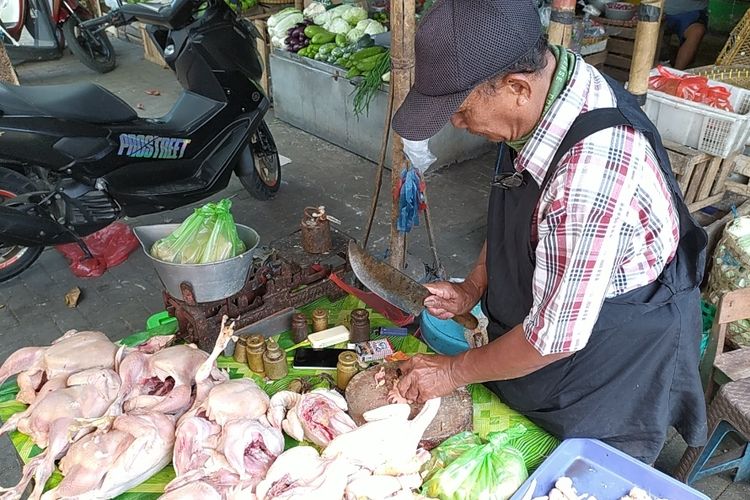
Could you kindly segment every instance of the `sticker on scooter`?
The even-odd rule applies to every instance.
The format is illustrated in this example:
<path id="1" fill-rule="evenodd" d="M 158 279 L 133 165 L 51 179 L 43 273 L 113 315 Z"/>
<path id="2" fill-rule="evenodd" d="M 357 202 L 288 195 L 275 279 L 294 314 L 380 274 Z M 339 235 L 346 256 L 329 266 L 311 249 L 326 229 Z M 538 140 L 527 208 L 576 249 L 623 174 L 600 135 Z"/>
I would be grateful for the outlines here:
<path id="1" fill-rule="evenodd" d="M 169 138 L 150 135 L 130 134 L 120 134 L 120 146 L 117 155 L 135 158 L 162 159 L 179 159 L 183 158 L 187 147 L 191 140 L 189 139 Z"/>

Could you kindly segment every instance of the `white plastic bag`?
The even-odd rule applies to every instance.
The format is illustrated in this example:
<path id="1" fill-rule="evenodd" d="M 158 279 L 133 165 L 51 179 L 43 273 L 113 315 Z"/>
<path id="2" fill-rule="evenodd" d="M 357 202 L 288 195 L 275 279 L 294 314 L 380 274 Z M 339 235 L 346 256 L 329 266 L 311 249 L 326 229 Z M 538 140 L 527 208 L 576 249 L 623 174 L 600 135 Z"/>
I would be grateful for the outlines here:
<path id="1" fill-rule="evenodd" d="M 424 174 L 428 169 L 437 159 L 437 157 L 433 155 L 429 148 L 429 139 L 421 141 L 413 141 L 402 138 L 404 150 L 405 154 L 410 161 L 413 167 L 417 169 L 420 174 Z"/>

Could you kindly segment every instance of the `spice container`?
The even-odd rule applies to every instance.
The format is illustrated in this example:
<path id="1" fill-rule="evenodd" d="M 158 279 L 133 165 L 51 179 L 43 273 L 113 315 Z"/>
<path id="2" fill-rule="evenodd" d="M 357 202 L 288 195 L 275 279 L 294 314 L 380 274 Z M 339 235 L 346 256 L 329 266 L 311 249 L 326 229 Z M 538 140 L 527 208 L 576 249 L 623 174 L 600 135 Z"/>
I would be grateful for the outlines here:
<path id="1" fill-rule="evenodd" d="M 370 337 L 370 327 L 369 312 L 365 309 L 354 309 L 350 315 L 350 341 L 353 343 L 357 343 L 369 341 Z"/>
<path id="2" fill-rule="evenodd" d="M 263 362 L 266 376 L 272 380 L 278 380 L 284 378 L 288 372 L 288 367 L 286 358 L 286 354 L 275 341 L 269 340 L 266 347 L 266 351 L 263 354 Z"/>
<path id="3" fill-rule="evenodd" d="M 315 309 L 312 314 L 312 322 L 313 332 L 317 332 L 322 331 L 328 329 L 328 311 L 325 309 Z"/>
<path id="4" fill-rule="evenodd" d="M 247 339 L 244 337 L 239 337 L 235 344 L 233 356 L 234 360 L 239 363 L 243 363 L 243 364 L 247 362 L 247 350 L 246 352 L 247 344 Z"/>
<path id="5" fill-rule="evenodd" d="M 250 369 L 254 372 L 260 374 L 264 374 L 264 363 L 263 356 L 266 350 L 265 338 L 261 335 L 251 335 L 246 340 L 247 363 Z"/>
<path id="6" fill-rule="evenodd" d="M 291 325 L 291 332 L 292 338 L 294 343 L 297 344 L 306 340 L 308 335 L 307 319 L 304 314 L 300 313 L 296 313 L 292 316 Z"/>
<path id="7" fill-rule="evenodd" d="M 337 380 L 336 385 L 341 391 L 345 390 L 350 380 L 358 371 L 357 363 L 358 357 L 354 352 L 346 351 L 339 354 L 338 358 L 336 380 Z"/>

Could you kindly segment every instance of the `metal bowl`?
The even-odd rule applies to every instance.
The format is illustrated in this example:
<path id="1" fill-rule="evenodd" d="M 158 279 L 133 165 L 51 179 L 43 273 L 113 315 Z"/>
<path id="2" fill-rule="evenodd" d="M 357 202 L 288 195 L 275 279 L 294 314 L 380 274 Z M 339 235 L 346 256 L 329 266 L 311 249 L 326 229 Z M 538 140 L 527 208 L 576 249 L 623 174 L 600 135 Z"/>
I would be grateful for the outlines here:
<path id="1" fill-rule="evenodd" d="M 623 2 L 613 2 L 607 4 L 605 8 L 605 15 L 607 19 L 622 21 L 629 21 L 635 16 L 636 10 L 636 5 Z M 617 6 L 622 7 L 628 7 L 618 9 Z"/>
<path id="2" fill-rule="evenodd" d="M 239 237 L 244 243 L 247 249 L 244 253 L 230 259 L 213 263 L 199 264 L 177 264 L 162 261 L 153 257 L 150 253 L 151 248 L 156 241 L 167 236 L 179 227 L 178 223 L 133 227 L 134 232 L 147 256 L 151 259 L 158 276 L 168 293 L 177 298 L 188 299 L 183 296 L 180 284 L 184 282 L 191 284 L 194 294 L 194 301 L 200 303 L 211 302 L 224 299 L 240 291 L 245 284 L 253 262 L 253 254 L 259 243 L 260 239 L 258 233 L 251 228 L 240 224 L 236 224 Z"/>

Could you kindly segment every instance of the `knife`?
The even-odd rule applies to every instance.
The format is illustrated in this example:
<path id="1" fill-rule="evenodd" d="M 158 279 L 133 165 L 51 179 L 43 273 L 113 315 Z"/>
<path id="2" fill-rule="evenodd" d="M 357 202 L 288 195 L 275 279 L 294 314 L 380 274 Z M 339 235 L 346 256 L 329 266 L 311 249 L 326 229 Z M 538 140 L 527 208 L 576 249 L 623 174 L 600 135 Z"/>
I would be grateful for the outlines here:
<path id="1" fill-rule="evenodd" d="M 425 309 L 424 301 L 432 292 L 400 271 L 381 261 L 374 258 L 353 241 L 349 241 L 348 250 L 349 263 L 357 278 L 370 290 L 388 302 L 417 317 Z M 473 330 L 478 327 L 478 320 L 470 312 L 452 317 L 452 319 L 466 328 Z"/>

